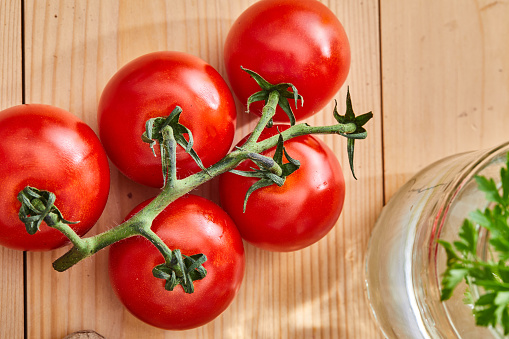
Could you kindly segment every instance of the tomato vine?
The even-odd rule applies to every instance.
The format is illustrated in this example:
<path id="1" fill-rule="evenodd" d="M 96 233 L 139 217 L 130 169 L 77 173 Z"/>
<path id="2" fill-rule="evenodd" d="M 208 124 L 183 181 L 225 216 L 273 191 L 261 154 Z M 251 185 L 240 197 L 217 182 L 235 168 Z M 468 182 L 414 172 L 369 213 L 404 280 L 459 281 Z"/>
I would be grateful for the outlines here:
<path id="1" fill-rule="evenodd" d="M 180 276 L 189 269 L 184 260 L 167 247 L 150 228 L 154 219 L 171 203 L 180 197 L 188 193 L 200 185 L 223 173 L 233 170 L 241 162 L 247 159 L 253 159 L 253 154 L 258 154 L 277 145 L 279 140 L 288 140 L 299 136 L 313 134 L 336 134 L 344 136 L 350 140 L 366 138 L 367 134 L 362 126 L 373 116 L 371 112 L 356 117 L 352 109 L 350 94 L 347 95 L 347 111 L 345 115 L 339 115 L 335 106 L 334 115 L 338 123 L 330 126 L 311 126 L 305 123 L 295 124 L 279 134 L 261 141 L 257 140 L 263 130 L 270 122 L 275 113 L 275 107 L 285 101 L 289 94 L 297 100 L 302 100 L 295 87 L 287 83 L 268 86 L 260 76 L 250 70 L 249 72 L 262 87 L 265 96 L 256 99 L 267 100 L 262 114 L 250 137 L 245 144 L 229 153 L 221 160 L 213 165 L 185 178 L 178 179 L 176 175 L 176 157 L 177 145 L 185 146 L 188 153 L 193 153 L 191 141 L 184 143 L 182 132 L 192 133 L 177 122 L 179 109 L 169 116 L 174 123 L 164 122 L 160 124 L 158 132 L 153 135 L 153 123 L 147 123 L 148 132 L 144 134 L 144 140 L 150 139 L 150 147 L 157 141 L 165 151 L 162 157 L 162 166 L 166 176 L 165 184 L 160 193 L 142 210 L 125 222 L 107 231 L 90 237 L 80 238 L 66 225 L 64 219 L 53 222 L 49 226 L 60 230 L 71 240 L 73 247 L 53 263 L 54 270 L 65 271 L 82 260 L 93 255 L 100 250 L 118 241 L 136 235 L 140 235 L 145 237 L 155 244 L 167 261 L 167 267 L 171 267 L 176 271 L 176 275 Z M 51 201 L 41 212 L 54 208 L 55 202 Z M 353 150 L 348 143 L 350 160 L 353 161 Z M 190 265 L 195 269 L 201 269 L 201 265 L 196 266 L 193 260 Z M 178 265 L 171 263 L 175 254 L 178 259 Z M 293 114 L 291 109 L 285 110 L 289 115 Z M 201 163 L 195 154 L 196 162 Z M 288 88 L 292 88 L 292 92 L 288 92 Z M 286 101 L 285 107 L 290 107 Z M 26 208 L 25 202 L 22 208 Z"/>

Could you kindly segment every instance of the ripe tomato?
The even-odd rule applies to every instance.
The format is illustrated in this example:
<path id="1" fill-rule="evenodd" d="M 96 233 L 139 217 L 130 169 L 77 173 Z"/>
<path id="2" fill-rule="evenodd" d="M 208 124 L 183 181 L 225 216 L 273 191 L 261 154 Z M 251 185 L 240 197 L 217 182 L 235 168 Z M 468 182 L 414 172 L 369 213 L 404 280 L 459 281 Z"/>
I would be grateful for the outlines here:
<path id="1" fill-rule="evenodd" d="M 145 129 L 145 123 L 149 118 L 168 116 L 177 105 L 183 109 L 180 122 L 193 132 L 194 148 L 206 168 L 224 157 L 229 150 L 233 141 L 236 119 L 236 110 L 233 97 L 225 81 L 214 68 L 195 56 L 179 52 L 153 52 L 140 57 L 123 66 L 110 80 L 104 89 L 100 99 L 98 111 L 99 135 L 109 157 L 121 172 L 136 182 L 153 187 L 162 187 L 163 179 L 159 149 L 156 146 L 156 158 L 147 144 L 140 139 Z M 180 146 L 177 153 L 178 177 L 184 177 L 200 170 L 194 161 Z"/>
<path id="2" fill-rule="evenodd" d="M 304 106 L 293 110 L 297 121 L 309 117 L 316 113 L 329 103 L 346 79 L 350 65 L 350 48 L 347 36 L 342 25 L 335 15 L 323 4 L 315 0 L 263 0 L 255 3 L 244 11 L 233 24 L 225 41 L 224 56 L 228 79 L 236 96 L 245 104 L 249 96 L 260 90 L 258 86 L 245 71 L 241 70 L 241 66 L 256 72 L 272 84 L 283 83 L 293 83 L 304 99 Z M 273 121 L 278 122 L 289 122 L 286 115 L 279 107 Z M 262 102 L 251 105 L 250 110 L 261 114 Z"/>
<path id="3" fill-rule="evenodd" d="M 152 229 L 171 249 L 180 249 L 183 255 L 206 254 L 207 260 L 202 266 L 208 271 L 204 279 L 194 281 L 194 292 L 190 294 L 185 293 L 180 285 L 172 291 L 165 290 L 165 280 L 153 277 L 152 268 L 165 262 L 162 255 L 148 240 L 140 236 L 128 238 L 110 246 L 109 253 L 109 270 L 112 287 L 121 301 L 130 312 L 143 321 L 154 326 L 166 329 L 179 330 L 188 329 L 200 326 L 214 319 L 228 307 L 238 292 L 243 278 L 245 264 L 244 249 L 242 240 L 232 220 L 219 206 L 204 198 L 193 195 L 187 195 L 171 203 L 153 222 Z M 146 201 L 134 209 L 130 215 L 134 214 L 150 201 Z"/>
<path id="4" fill-rule="evenodd" d="M 248 199 L 245 213 L 243 213 L 243 204 L 245 195 L 256 179 L 242 176 L 228 172 L 220 176 L 219 189 L 221 205 L 234 221 L 242 237 L 249 242 L 258 247 L 272 251 L 292 251 L 301 249 L 315 243 L 329 232 L 338 219 L 343 207 L 345 192 L 345 182 L 341 167 L 333 152 L 325 143 L 313 136 L 309 135 L 290 139 L 284 143 L 286 150 L 291 157 L 301 162 L 300 168 L 287 177 L 283 186 L 273 185 L 255 190 Z M 283 131 L 285 126 L 277 126 L 266 130 L 261 134 L 261 139 L 265 139 L 277 133 L 276 127 Z M 254 166 L 251 162 L 245 161 L 236 168 L 245 171 Z M 266 155 L 273 156 L 275 148 L 262 153 Z"/>
<path id="5" fill-rule="evenodd" d="M 70 226 L 80 235 L 85 234 L 96 222 L 102 213 L 108 197 L 110 178 L 108 160 L 99 140 L 91 128 L 75 116 L 65 110 L 47 105 L 31 104 L 11 107 L 0 112 L 0 181 L 2 185 L 2 193 L 0 197 L 0 244 L 14 249 L 39 251 L 57 248 L 67 243 L 67 238 L 59 231 L 49 227 L 43 222 L 39 230 L 33 235 L 28 234 L 23 223 L 19 220 L 18 215 L 21 204 L 17 199 L 17 194 L 28 185 L 39 189 L 53 192 L 56 196 L 55 206 L 59 209 L 65 219 L 80 222 Z"/>

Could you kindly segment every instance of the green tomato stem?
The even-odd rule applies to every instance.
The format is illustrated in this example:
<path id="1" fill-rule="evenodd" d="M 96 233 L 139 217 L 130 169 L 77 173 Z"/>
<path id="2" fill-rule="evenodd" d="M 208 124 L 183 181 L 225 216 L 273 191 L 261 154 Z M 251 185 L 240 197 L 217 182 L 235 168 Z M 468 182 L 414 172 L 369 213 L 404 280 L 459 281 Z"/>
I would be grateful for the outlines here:
<path id="1" fill-rule="evenodd" d="M 262 114 L 260 119 L 257 124 L 250 136 L 246 142 L 243 146 L 244 149 L 256 143 L 264 129 L 269 123 L 273 117 L 274 117 L 279 100 L 280 95 L 278 91 L 274 90 L 274 91 L 270 92 L 267 102 L 264 106 L 262 110 Z"/>
<path id="2" fill-rule="evenodd" d="M 165 182 L 165 186 L 168 185 L 173 188 L 177 181 L 176 159 L 176 155 L 177 143 L 174 136 L 173 130 L 170 126 L 166 126 L 161 132 L 163 136 L 163 141 L 165 148 L 169 150 L 168 152 L 161 150 L 161 154 L 164 155 L 164 159 L 161 160 L 166 163 L 163 167 L 163 171 L 167 171 L 167 173 L 163 173 L 163 175 L 166 179 Z"/>
<path id="3" fill-rule="evenodd" d="M 276 174 L 278 176 L 282 175 L 283 171 L 280 165 L 270 157 L 266 156 L 256 153 L 248 153 L 248 158 L 255 163 L 261 168 L 267 169 L 268 170 L 272 173 Z"/>
<path id="4" fill-rule="evenodd" d="M 300 136 L 314 134 L 344 134 L 351 133 L 355 131 L 356 127 L 354 123 L 349 123 L 345 124 L 339 124 L 327 126 L 320 126 L 316 127 L 305 124 L 301 124 L 295 125 L 291 127 L 286 130 L 281 132 L 282 137 L 285 141 Z M 256 153 L 260 153 L 276 145 L 279 135 L 274 135 L 274 136 L 256 143 L 249 150 Z"/>
<path id="5" fill-rule="evenodd" d="M 46 220 L 51 217 L 49 216 L 44 219 L 44 220 L 48 225 L 52 225 L 50 227 L 54 228 L 58 230 L 66 236 L 74 246 L 82 248 L 84 248 L 87 246 L 86 241 L 86 239 L 82 239 L 69 225 L 65 223 L 58 220 Z"/>
<path id="6" fill-rule="evenodd" d="M 91 256 L 100 250 L 118 241 L 136 235 L 141 235 L 140 227 L 150 227 L 150 223 L 143 226 L 143 222 L 139 221 L 140 217 L 134 216 L 134 217 L 125 222 L 120 225 L 102 233 L 86 238 L 82 238 L 80 243 L 73 243 L 74 246 L 67 252 L 59 258 L 53 262 L 53 268 L 57 271 L 61 272 L 66 270 L 73 266 L 80 261 Z"/>
<path id="7" fill-rule="evenodd" d="M 141 235 L 145 237 L 147 239 L 152 242 L 152 243 L 160 252 L 163 256 L 165 260 L 168 264 L 172 261 L 172 257 L 173 257 L 171 249 L 163 242 L 159 236 L 148 227 L 146 228 L 142 228 L 141 231 Z"/>
<path id="8" fill-rule="evenodd" d="M 160 251 L 167 261 L 171 258 L 171 251 L 150 228 L 154 219 L 172 202 L 188 193 L 197 187 L 217 176 L 233 169 L 241 162 L 249 158 L 253 158 L 253 153 L 260 153 L 277 145 L 278 135 L 259 141 L 258 140 L 263 130 L 271 120 L 275 113 L 279 98 L 279 92 L 273 91 L 263 109 L 262 117 L 256 126 L 247 142 L 239 149 L 235 150 L 228 154 L 220 161 L 206 169 L 182 179 L 177 179 L 176 172 L 176 143 L 173 132 L 164 129 L 163 133 L 165 142 L 169 145 L 169 153 L 164 161 L 168 161 L 167 172 L 167 182 L 161 191 L 151 202 L 135 215 L 128 220 L 117 226 L 102 233 L 86 238 L 81 238 L 69 227 L 57 226 L 71 240 L 73 247 L 52 264 L 56 271 L 65 271 L 80 261 L 94 254 L 100 250 L 116 242 L 129 237 L 139 235 L 148 238 Z M 346 123 L 329 126 L 313 127 L 306 124 L 300 124 L 292 126 L 281 133 L 285 141 L 303 135 L 314 134 L 341 134 L 354 132 L 356 128 L 354 123 Z"/>

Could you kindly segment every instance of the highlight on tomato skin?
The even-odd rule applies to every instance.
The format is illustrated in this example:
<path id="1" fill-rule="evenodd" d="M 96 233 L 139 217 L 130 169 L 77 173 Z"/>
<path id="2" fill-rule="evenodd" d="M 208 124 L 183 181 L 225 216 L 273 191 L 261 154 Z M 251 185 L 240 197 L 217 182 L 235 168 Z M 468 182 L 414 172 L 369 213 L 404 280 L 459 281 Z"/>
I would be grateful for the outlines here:
<path id="1" fill-rule="evenodd" d="M 202 59 L 187 53 L 172 51 L 161 51 L 145 54 L 131 61 L 119 69 L 108 82 L 101 95 L 97 112 L 100 138 L 111 161 L 126 176 L 137 183 L 158 188 L 163 187 L 160 150 L 155 146 L 155 157 L 149 145 L 141 140 L 147 120 L 158 117 L 167 117 L 177 105 L 182 109 L 180 122 L 191 131 L 194 141 L 194 149 L 206 168 L 215 163 L 227 154 L 233 142 L 236 125 L 236 108 L 233 96 L 226 82 L 216 70 Z M 178 146 L 177 155 L 178 177 L 182 178 L 199 171 L 199 167 L 189 154 L 182 148 Z"/>
<path id="2" fill-rule="evenodd" d="M 316 0 L 264 0 L 256 2 L 245 10 L 232 25 L 224 44 L 224 59 L 227 76 L 233 91 L 242 104 L 246 105 L 248 97 L 259 90 L 258 86 L 240 66 L 255 71 L 272 84 L 283 83 L 292 83 L 304 99 L 304 105 L 294 111 L 297 121 L 308 118 L 317 113 L 331 101 L 344 83 L 349 73 L 351 58 L 350 45 L 345 30 L 338 18 L 327 6 Z M 288 123 L 289 121 L 285 113 L 279 107 L 273 121 Z M 260 115 L 263 103 L 254 103 L 249 110 Z"/>
<path id="3" fill-rule="evenodd" d="M 165 280 L 154 277 L 152 269 L 165 261 L 153 244 L 146 239 L 139 236 L 128 238 L 109 246 L 109 271 L 111 286 L 122 303 L 134 316 L 155 327 L 173 330 L 183 330 L 199 327 L 218 317 L 231 303 L 239 291 L 245 271 L 245 256 L 243 242 L 233 221 L 218 205 L 202 197 L 194 195 L 185 195 L 172 203 L 153 221 L 152 230 L 172 249 L 180 249 L 183 255 L 205 254 L 207 258 L 203 266 L 208 272 L 202 280 L 194 281 L 195 288 L 193 293 L 187 294 L 179 285 L 172 291 L 165 290 Z M 133 215 L 151 201 L 147 200 L 136 207 L 127 217 Z"/>
<path id="4" fill-rule="evenodd" d="M 273 185 L 255 190 L 248 199 L 245 212 L 243 212 L 244 196 L 257 179 L 245 177 L 229 172 L 222 174 L 219 180 L 219 191 L 221 206 L 232 217 L 243 239 L 255 246 L 269 251 L 284 252 L 300 250 L 313 244 L 325 236 L 335 225 L 343 208 L 345 196 L 345 181 L 341 166 L 334 153 L 323 141 L 311 135 L 307 135 L 294 138 L 284 142 L 285 149 L 291 157 L 301 162 L 300 168 L 287 177 L 283 186 Z M 260 141 L 290 127 L 285 125 L 276 125 L 271 128 L 265 129 L 261 136 Z M 248 170 L 254 166 L 252 162 L 246 161 L 236 167 L 241 170 Z M 271 149 L 261 154 L 272 156 L 275 150 Z M 240 145 L 248 138 L 246 137 L 238 143 Z"/>
<path id="5" fill-rule="evenodd" d="M 27 186 L 52 192 L 56 195 L 55 204 L 65 219 L 79 223 L 69 225 L 81 236 L 93 227 L 104 210 L 110 189 L 110 172 L 106 154 L 98 138 L 92 129 L 73 114 L 63 109 L 48 105 L 36 104 L 27 104 L 10 107 L 0 112 L 0 168 L 0 181 L 2 185 L 2 193 L 0 197 L 0 245 L 18 250 L 47 251 L 66 245 L 69 240 L 61 232 L 42 223 L 39 230 L 31 236 L 18 216 L 21 204 L 17 199 L 18 193 Z"/>

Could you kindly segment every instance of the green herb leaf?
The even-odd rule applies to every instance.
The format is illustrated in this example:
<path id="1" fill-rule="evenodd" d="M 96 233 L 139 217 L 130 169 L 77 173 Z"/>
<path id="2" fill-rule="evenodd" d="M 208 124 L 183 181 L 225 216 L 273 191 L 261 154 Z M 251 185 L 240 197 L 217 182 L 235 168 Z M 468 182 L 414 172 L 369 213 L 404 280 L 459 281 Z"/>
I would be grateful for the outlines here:
<path id="1" fill-rule="evenodd" d="M 463 303 L 467 305 L 473 305 L 474 303 L 475 302 L 473 297 L 469 286 L 468 285 L 464 293 Z"/>
<path id="2" fill-rule="evenodd" d="M 454 249 L 452 244 L 448 242 L 442 240 L 438 240 L 437 242 L 442 245 L 446 252 L 447 258 L 447 266 L 450 267 L 460 259 L 460 257 L 456 252 Z"/>
<path id="3" fill-rule="evenodd" d="M 460 267 L 456 268 L 454 266 L 449 268 L 444 272 L 442 280 L 442 289 L 441 300 L 447 300 L 451 297 L 453 292 L 456 287 L 465 277 L 469 273 L 468 269 Z"/>
<path id="4" fill-rule="evenodd" d="M 474 313 L 475 318 L 476 322 L 476 325 L 481 326 L 487 327 L 490 326 L 495 326 L 496 324 L 496 317 L 495 313 L 498 307 L 494 306 L 490 306 L 482 309 L 475 310 Z"/>
<path id="5" fill-rule="evenodd" d="M 505 263 L 503 260 L 500 260 L 498 264 L 498 275 L 503 282 L 505 283 L 509 283 L 509 268 Z"/>
<path id="6" fill-rule="evenodd" d="M 476 325 L 498 327 L 502 328 L 505 335 L 509 334 L 509 268 L 507 264 L 509 257 L 509 225 L 508 221 L 509 213 L 509 152 L 506 157 L 506 165 L 500 169 L 500 186 L 494 179 L 481 176 L 474 177 L 480 191 L 484 192 L 486 200 L 491 203 L 490 207 L 483 210 L 472 211 L 462 224 L 458 235 L 459 239 L 451 243 L 443 240 L 437 241 L 445 249 L 447 256 L 447 266 L 442 277 L 441 300 L 448 300 L 452 295 L 454 290 L 463 279 L 470 286 L 478 286 L 480 295 L 474 303 L 473 313 Z M 478 238 L 478 227 L 485 228 L 489 233 L 489 252 L 498 260 L 483 260 L 477 256 Z M 472 304 L 472 298 L 464 298 L 467 303 Z"/>
<path id="7" fill-rule="evenodd" d="M 501 172 L 501 178 L 502 192 L 502 198 L 504 203 L 504 207 L 509 205 L 509 174 L 507 168 L 502 167 Z M 509 162 L 509 154 L 508 152 L 507 159 L 508 164 Z"/>
<path id="8" fill-rule="evenodd" d="M 477 183 L 478 187 L 479 190 L 484 192 L 487 200 L 499 204 L 503 203 L 499 193 L 494 180 L 492 179 L 488 179 L 482 176 L 476 176 L 475 179 Z"/>
<path id="9" fill-rule="evenodd" d="M 456 249 L 463 253 L 464 257 L 468 254 L 476 255 L 477 246 L 478 234 L 476 229 L 473 223 L 469 220 L 465 219 L 459 233 L 460 241 L 454 241 L 454 245 Z"/>

